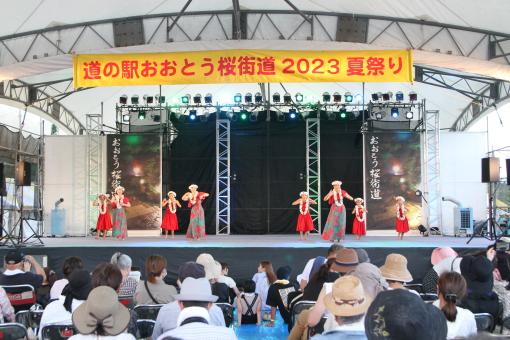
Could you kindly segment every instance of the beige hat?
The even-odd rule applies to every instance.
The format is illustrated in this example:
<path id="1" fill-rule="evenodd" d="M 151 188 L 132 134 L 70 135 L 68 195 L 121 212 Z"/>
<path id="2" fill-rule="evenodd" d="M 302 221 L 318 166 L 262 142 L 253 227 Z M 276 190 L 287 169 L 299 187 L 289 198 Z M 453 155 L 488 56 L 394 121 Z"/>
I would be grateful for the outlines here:
<path id="1" fill-rule="evenodd" d="M 107 335 L 115 336 L 125 331 L 128 326 L 130 319 L 130 314 L 127 308 L 119 302 L 117 293 L 111 288 L 107 286 L 99 286 L 90 292 L 86 301 L 79 306 L 72 314 L 72 320 L 75 327 L 79 333 L 85 335 L 94 333 L 100 325 Z"/>
<path id="2" fill-rule="evenodd" d="M 370 304 L 369 300 L 365 293 L 364 289 L 360 280 L 356 277 L 349 275 L 341 277 L 334 282 L 331 293 L 327 294 L 324 298 L 324 302 L 327 309 L 334 315 L 347 317 L 365 314 Z"/>
<path id="3" fill-rule="evenodd" d="M 216 266 L 216 262 L 212 256 L 213 255 L 211 255 L 207 253 L 202 253 L 197 257 L 196 262 L 197 263 L 203 266 L 205 271 L 205 277 L 209 280 L 214 279 L 215 277 L 215 273 L 217 270 Z M 221 269 L 220 272 L 221 274 Z"/>
<path id="4" fill-rule="evenodd" d="M 403 255 L 397 254 L 389 254 L 386 258 L 385 263 L 380 269 L 382 276 L 387 280 L 402 282 L 411 282 L 413 279 L 410 273 L 407 268 L 407 259 Z"/>

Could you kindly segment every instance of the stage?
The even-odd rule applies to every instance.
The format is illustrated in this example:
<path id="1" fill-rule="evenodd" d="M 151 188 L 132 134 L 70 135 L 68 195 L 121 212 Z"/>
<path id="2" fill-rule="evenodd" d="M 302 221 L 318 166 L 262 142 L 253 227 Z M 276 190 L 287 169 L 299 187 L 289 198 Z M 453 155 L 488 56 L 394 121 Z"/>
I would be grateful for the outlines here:
<path id="1" fill-rule="evenodd" d="M 124 241 L 108 238 L 104 240 L 97 240 L 91 237 L 42 238 L 45 247 L 25 248 L 25 254 L 43 254 L 48 256 L 48 265 L 59 273 L 64 258 L 68 256 L 79 256 L 83 258 L 87 269 L 92 270 L 99 262 L 108 261 L 114 252 L 120 251 L 132 256 L 134 267 L 143 268 L 145 257 L 152 254 L 164 255 L 168 261 L 169 281 L 175 281 L 177 268 L 183 262 L 195 260 L 198 255 L 203 252 L 211 253 L 216 260 L 229 263 L 230 275 L 239 281 L 250 278 L 256 272 L 259 260 L 270 260 L 275 268 L 284 265 L 290 265 L 293 269 L 293 277 L 301 272 L 307 260 L 320 255 L 324 255 L 331 243 L 324 241 L 317 235 L 311 235 L 307 241 L 299 241 L 297 235 L 228 235 L 223 236 L 209 235 L 205 240 L 195 241 L 187 241 L 184 235 L 177 235 L 174 240 L 155 237 L 131 237 Z M 365 248 L 369 254 L 372 263 L 378 266 L 382 265 L 387 254 L 392 253 L 400 253 L 407 257 L 410 264 L 409 268 L 415 280 L 419 281 L 430 267 L 430 253 L 436 247 L 449 246 L 464 254 L 487 247 L 492 242 L 482 238 L 474 238 L 470 244 L 466 244 L 468 238 L 460 237 L 436 236 L 427 237 L 415 236 L 406 236 L 401 242 L 393 234 L 383 235 L 379 231 L 378 236 L 368 236 L 359 241 L 352 235 L 348 235 L 342 244 L 347 247 Z M 4 256 L 8 248 L 0 248 L 0 255 Z"/>

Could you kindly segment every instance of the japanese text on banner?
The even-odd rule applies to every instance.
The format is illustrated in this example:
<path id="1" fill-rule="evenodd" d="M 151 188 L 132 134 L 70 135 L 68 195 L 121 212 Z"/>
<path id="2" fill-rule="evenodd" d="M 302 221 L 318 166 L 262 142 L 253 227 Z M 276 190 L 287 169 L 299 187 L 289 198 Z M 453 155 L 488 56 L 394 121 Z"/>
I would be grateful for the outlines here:
<path id="1" fill-rule="evenodd" d="M 121 185 L 122 177 L 122 169 L 120 169 L 120 164 L 119 159 L 121 148 L 120 138 L 116 137 L 112 139 L 112 159 L 111 182 L 111 189 L 114 194 L 116 188 Z"/>
<path id="2" fill-rule="evenodd" d="M 381 187 L 380 183 L 381 175 L 381 170 L 379 164 L 379 136 L 371 136 L 369 143 L 369 179 L 370 199 L 377 200 L 382 199 L 381 194 Z"/>

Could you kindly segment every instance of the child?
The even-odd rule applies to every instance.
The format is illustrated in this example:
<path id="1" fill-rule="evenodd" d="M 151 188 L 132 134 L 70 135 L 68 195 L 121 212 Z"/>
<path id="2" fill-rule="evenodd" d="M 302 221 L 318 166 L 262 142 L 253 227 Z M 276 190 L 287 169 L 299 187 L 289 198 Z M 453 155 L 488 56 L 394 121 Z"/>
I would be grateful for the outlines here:
<path id="1" fill-rule="evenodd" d="M 366 234 L 366 217 L 367 211 L 362 204 L 365 202 L 362 198 L 358 198 L 354 199 L 355 204 L 356 204 L 352 212 L 355 216 L 353 224 L 352 233 L 356 235 L 356 240 L 360 240 L 362 236 Z"/>
<path id="2" fill-rule="evenodd" d="M 165 239 L 168 239 L 168 230 L 171 230 L 171 239 L 174 239 L 174 231 L 178 229 L 178 222 L 176 212 L 177 207 L 181 208 L 181 204 L 175 197 L 177 196 L 175 192 L 171 191 L 167 193 L 168 199 L 163 199 L 162 203 L 162 207 L 167 207 L 165 214 L 163 218 L 161 228 L 165 230 Z"/>
<path id="3" fill-rule="evenodd" d="M 261 325 L 262 318 L 261 315 L 261 309 L 262 303 L 259 294 L 255 293 L 256 283 L 252 280 L 245 281 L 243 286 L 244 290 L 236 300 L 237 308 L 237 315 L 238 327 L 240 327 L 242 323 L 247 324 L 251 324 L 256 323 L 257 326 Z"/>
<path id="4" fill-rule="evenodd" d="M 97 229 L 96 239 L 100 239 L 102 232 L 104 240 L 106 237 L 107 231 L 112 229 L 112 220 L 108 209 L 109 199 L 109 194 L 98 194 L 98 200 L 96 204 L 99 210 L 98 222 L 97 220 L 96 231 Z"/>
<path id="5" fill-rule="evenodd" d="M 314 230 L 313 220 L 310 214 L 310 204 L 318 204 L 314 200 L 310 199 L 307 192 L 304 191 L 300 193 L 300 198 L 293 202 L 292 201 L 292 205 L 299 205 L 299 211 L 300 213 L 298 217 L 297 225 L 296 229 L 300 234 L 299 240 L 303 240 L 303 232 L 304 234 L 304 240 L 307 240 L 308 235 L 310 231 Z"/>
<path id="6" fill-rule="evenodd" d="M 398 239 L 403 239 L 404 233 L 408 232 L 409 231 L 409 227 L 408 220 L 406 216 L 405 199 L 401 196 L 397 196 L 395 199 L 397 203 L 396 206 L 396 230 L 398 235 Z"/>

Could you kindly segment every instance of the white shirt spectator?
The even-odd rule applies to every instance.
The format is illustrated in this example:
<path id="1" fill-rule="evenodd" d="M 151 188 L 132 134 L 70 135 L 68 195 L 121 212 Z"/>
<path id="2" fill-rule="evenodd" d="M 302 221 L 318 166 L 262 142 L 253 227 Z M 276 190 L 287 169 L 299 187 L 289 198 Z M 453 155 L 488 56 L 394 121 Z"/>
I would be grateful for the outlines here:
<path id="1" fill-rule="evenodd" d="M 92 334 L 86 335 L 78 334 L 71 337 L 67 340 L 136 340 L 134 336 L 128 333 L 122 333 L 116 336 L 100 336 Z"/>
<path id="2" fill-rule="evenodd" d="M 453 322 L 447 320 L 447 329 L 448 327 L 447 339 L 466 338 L 477 333 L 477 329 L 476 322 L 474 315 L 471 311 L 457 306 L 456 308 L 457 310 L 456 320 Z M 437 300 L 432 304 L 438 308 L 439 308 L 439 300 Z"/>
<path id="3" fill-rule="evenodd" d="M 54 324 L 72 324 L 72 314 L 67 311 L 64 306 L 65 296 L 61 295 L 58 300 L 52 302 L 47 305 L 42 314 L 40 323 L 39 334 L 39 339 L 42 339 L 41 335 L 41 331 L 44 326 Z M 71 308 L 73 312 L 77 307 L 81 305 L 84 301 L 73 299 Z"/>
<path id="4" fill-rule="evenodd" d="M 227 276 L 221 275 L 218 279 L 217 281 L 221 283 L 225 283 L 229 288 L 233 289 L 236 287 L 236 283 L 235 282 L 231 277 Z"/>
<path id="5" fill-rule="evenodd" d="M 53 300 L 58 299 L 61 295 L 64 288 L 69 282 L 68 279 L 64 278 L 63 279 L 57 280 L 53 285 L 50 291 L 50 299 Z"/>
<path id="6" fill-rule="evenodd" d="M 254 275 L 252 279 L 255 283 L 256 284 L 256 288 L 255 292 L 260 296 L 262 303 L 262 311 L 270 311 L 271 307 L 267 305 L 266 304 L 268 291 L 271 284 L 269 282 L 267 278 L 267 276 L 265 272 L 259 272 L 255 274 Z"/>

